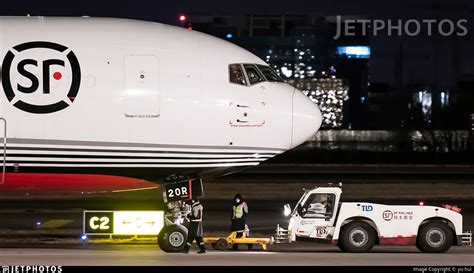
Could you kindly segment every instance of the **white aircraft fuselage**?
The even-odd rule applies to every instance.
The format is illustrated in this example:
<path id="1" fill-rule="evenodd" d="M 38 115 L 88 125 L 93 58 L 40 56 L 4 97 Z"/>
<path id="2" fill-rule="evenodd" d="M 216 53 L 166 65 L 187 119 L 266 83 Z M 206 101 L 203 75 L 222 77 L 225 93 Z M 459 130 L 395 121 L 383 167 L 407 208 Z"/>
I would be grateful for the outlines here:
<path id="1" fill-rule="evenodd" d="M 198 174 L 214 170 L 228 171 L 256 165 L 303 143 L 317 131 L 321 124 L 321 113 L 315 104 L 300 91 L 272 76 L 267 64 L 251 53 L 229 42 L 195 31 L 157 23 L 120 19 L 82 18 L 0 17 L 0 56 L 1 72 L 0 115 L 6 122 L 6 147 L 1 146 L 0 156 L 5 148 L 6 172 L 11 173 L 91 173 L 120 175 L 154 180 L 173 173 Z"/>

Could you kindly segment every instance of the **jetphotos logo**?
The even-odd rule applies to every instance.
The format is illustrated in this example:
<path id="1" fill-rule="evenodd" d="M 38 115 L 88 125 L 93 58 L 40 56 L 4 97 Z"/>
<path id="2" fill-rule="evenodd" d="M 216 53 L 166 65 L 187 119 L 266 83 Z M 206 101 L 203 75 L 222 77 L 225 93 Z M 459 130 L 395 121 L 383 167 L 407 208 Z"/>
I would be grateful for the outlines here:
<path id="1" fill-rule="evenodd" d="M 15 107 L 26 112 L 36 114 L 47 114 L 60 111 L 68 107 L 74 102 L 79 90 L 81 78 L 81 72 L 79 63 L 77 58 L 73 51 L 64 45 L 50 42 L 38 41 L 20 44 L 15 46 L 5 55 L 2 66 L 1 76 L 3 89 L 7 99 Z"/>
<path id="2" fill-rule="evenodd" d="M 393 36 L 430 36 L 437 35 L 445 37 L 450 36 L 466 36 L 468 33 L 468 19 L 462 19 L 455 20 L 449 19 L 409 19 L 405 20 L 399 19 L 346 19 L 339 15 L 338 15 L 336 19 L 337 28 L 335 36 L 332 38 L 337 39 L 343 37 L 347 37 L 360 35 L 365 36 L 376 36 L 380 35 Z"/>
<path id="3" fill-rule="evenodd" d="M 62 266 L 55 266 L 57 265 L 49 266 L 36 266 L 30 265 L 32 266 L 21 265 L 23 266 L 2 266 L 1 269 L 0 273 L 61 273 L 62 271 Z"/>

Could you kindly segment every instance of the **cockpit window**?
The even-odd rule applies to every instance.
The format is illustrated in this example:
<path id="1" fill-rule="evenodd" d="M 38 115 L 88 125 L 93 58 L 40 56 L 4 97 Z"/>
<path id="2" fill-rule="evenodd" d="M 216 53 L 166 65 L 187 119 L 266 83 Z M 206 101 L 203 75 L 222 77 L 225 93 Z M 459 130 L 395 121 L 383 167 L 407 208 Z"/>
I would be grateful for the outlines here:
<path id="1" fill-rule="evenodd" d="M 263 76 L 254 65 L 246 64 L 244 67 L 248 77 L 249 81 L 251 85 L 261 82 L 265 81 L 265 79 Z"/>
<path id="2" fill-rule="evenodd" d="M 244 73 L 240 64 L 233 64 L 229 65 L 229 70 L 230 82 L 242 85 L 247 85 Z"/>
<path id="3" fill-rule="evenodd" d="M 261 65 L 257 65 L 259 69 L 263 74 L 267 80 L 267 81 L 272 82 L 283 82 L 283 81 L 276 73 L 273 69 L 268 66 Z"/>
<path id="4" fill-rule="evenodd" d="M 266 81 L 271 82 L 284 82 L 276 73 L 271 67 L 265 65 L 249 64 L 229 64 L 229 78 L 231 83 L 243 85 L 253 85 L 262 82 Z"/>

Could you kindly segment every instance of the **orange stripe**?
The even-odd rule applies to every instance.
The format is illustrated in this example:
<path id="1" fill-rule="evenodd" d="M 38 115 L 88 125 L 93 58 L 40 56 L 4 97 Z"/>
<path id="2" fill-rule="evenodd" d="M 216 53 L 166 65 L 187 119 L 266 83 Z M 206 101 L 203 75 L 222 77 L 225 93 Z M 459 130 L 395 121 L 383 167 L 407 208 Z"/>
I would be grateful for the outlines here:
<path id="1" fill-rule="evenodd" d="M 189 180 L 189 193 L 190 191 L 189 195 L 189 199 L 192 199 L 192 180 Z"/>

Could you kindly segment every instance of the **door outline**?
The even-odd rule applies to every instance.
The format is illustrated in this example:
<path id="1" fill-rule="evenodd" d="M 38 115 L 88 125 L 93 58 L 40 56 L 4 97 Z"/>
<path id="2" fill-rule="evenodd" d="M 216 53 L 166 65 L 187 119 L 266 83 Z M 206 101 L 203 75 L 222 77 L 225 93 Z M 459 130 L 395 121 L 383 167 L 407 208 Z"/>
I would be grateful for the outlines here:
<path id="1" fill-rule="evenodd" d="M 124 57 L 125 95 L 124 93 L 125 98 L 124 113 L 126 117 L 133 118 L 157 118 L 160 116 L 161 106 L 161 93 L 160 86 L 161 82 L 160 73 L 160 63 L 158 57 L 155 55 L 127 55 Z M 134 108 L 128 109 L 128 104 L 132 105 L 138 101 L 130 100 L 131 98 L 127 92 L 130 92 L 129 85 L 137 84 L 137 80 L 130 77 L 140 76 L 141 81 L 156 81 L 156 85 L 153 91 L 156 92 L 156 102 L 155 108 L 157 106 L 156 113 L 129 113 L 129 110 L 133 110 Z M 155 66 L 150 67 L 142 67 L 143 63 L 150 64 L 149 60 L 153 60 Z M 138 74 L 132 73 L 130 75 L 130 68 L 140 68 L 139 70 L 132 72 L 138 72 Z M 137 65 L 136 58 L 146 58 L 145 60 L 141 60 L 139 67 Z M 142 102 L 145 101 L 150 101 L 145 97 L 138 100 Z M 141 105 L 144 106 L 150 106 L 148 105 Z M 143 70 L 147 68 L 147 71 Z M 151 77 L 150 80 L 147 79 Z"/>
<path id="2" fill-rule="evenodd" d="M 3 159 L 2 174 L 2 178 L 0 184 L 1 185 L 5 184 L 6 162 L 6 158 L 7 140 L 7 122 L 5 118 L 1 117 L 0 118 L 0 122 L 1 120 L 4 124 L 3 141 Z"/>

